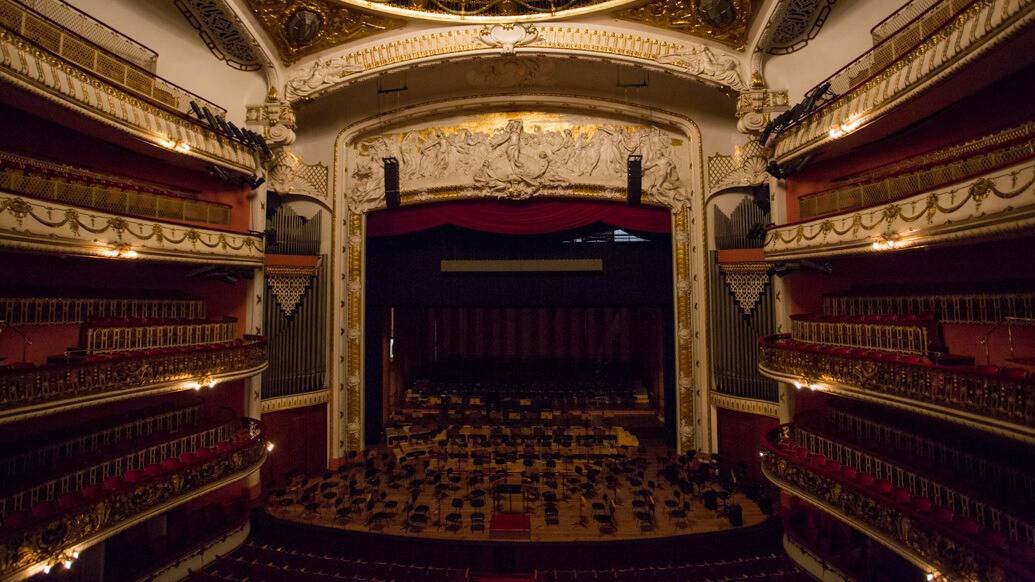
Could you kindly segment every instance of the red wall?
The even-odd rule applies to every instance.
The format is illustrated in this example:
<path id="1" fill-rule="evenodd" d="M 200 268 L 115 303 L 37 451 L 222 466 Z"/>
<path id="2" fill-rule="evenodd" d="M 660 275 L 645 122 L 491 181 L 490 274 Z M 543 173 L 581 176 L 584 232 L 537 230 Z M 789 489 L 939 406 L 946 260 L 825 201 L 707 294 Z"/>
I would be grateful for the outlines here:
<path id="1" fill-rule="evenodd" d="M 759 444 L 768 432 L 778 426 L 778 421 L 774 418 L 722 409 L 717 409 L 718 437 L 718 448 L 724 464 L 733 465 L 743 463 L 747 468 L 747 477 L 754 479 L 762 479 L 758 450 Z"/>
<path id="2" fill-rule="evenodd" d="M 319 473 L 327 468 L 327 405 L 319 405 L 264 414 L 262 418 L 268 439 L 276 445 L 262 469 L 262 479 L 264 486 L 283 482 L 286 475 L 293 473 Z"/>

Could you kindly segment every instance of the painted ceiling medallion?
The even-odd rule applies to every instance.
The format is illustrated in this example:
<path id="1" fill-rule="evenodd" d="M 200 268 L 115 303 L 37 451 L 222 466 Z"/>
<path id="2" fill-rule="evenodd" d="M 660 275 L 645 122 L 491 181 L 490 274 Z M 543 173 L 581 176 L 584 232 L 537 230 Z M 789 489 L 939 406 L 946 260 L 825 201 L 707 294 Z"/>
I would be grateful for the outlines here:
<path id="1" fill-rule="evenodd" d="M 471 23 L 509 22 L 509 23 L 547 20 L 577 15 L 613 10 L 634 4 L 639 0 L 338 0 L 343 3 L 400 16 L 427 20 L 450 21 L 461 21 Z"/>
<path id="2" fill-rule="evenodd" d="M 737 49 L 744 47 L 748 30 L 758 3 L 753 0 L 654 0 L 641 6 L 620 11 L 613 14 L 616 18 L 643 23 L 717 41 Z"/>
<path id="3" fill-rule="evenodd" d="M 275 44 L 284 63 L 289 65 L 300 58 L 340 44 L 389 30 L 401 28 L 406 24 L 403 20 L 355 9 L 333 0 L 246 0 L 249 7 Z"/>

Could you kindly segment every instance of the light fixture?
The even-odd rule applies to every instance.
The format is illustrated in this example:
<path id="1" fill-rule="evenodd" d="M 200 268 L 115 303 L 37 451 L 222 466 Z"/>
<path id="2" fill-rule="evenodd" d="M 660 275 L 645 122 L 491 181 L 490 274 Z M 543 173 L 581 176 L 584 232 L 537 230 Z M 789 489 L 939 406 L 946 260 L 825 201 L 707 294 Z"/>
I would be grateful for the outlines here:
<path id="1" fill-rule="evenodd" d="M 63 561 L 63 565 L 66 570 L 70 570 L 71 569 L 73 564 L 73 560 L 70 558 L 68 558 Z"/>
<path id="2" fill-rule="evenodd" d="M 43 572 L 44 574 L 48 574 L 51 572 L 52 568 L 52 564 L 48 564 L 43 567 Z"/>
<path id="3" fill-rule="evenodd" d="M 863 117 L 853 114 L 848 120 L 839 124 L 832 125 L 829 130 L 828 134 L 831 139 L 837 139 L 853 131 L 862 125 L 863 121 Z"/>
<path id="4" fill-rule="evenodd" d="M 80 556 L 80 551 L 78 550 L 74 550 L 71 555 L 74 560 L 77 560 Z"/>
<path id="5" fill-rule="evenodd" d="M 268 452 L 272 452 L 275 448 L 275 444 L 271 441 L 267 441 L 266 444 L 266 449 Z"/>
<path id="6" fill-rule="evenodd" d="M 177 145 L 177 141 L 167 138 L 159 138 L 159 143 L 164 147 L 170 149 L 175 149 Z"/>
<path id="7" fill-rule="evenodd" d="M 127 258 L 131 259 L 139 257 L 137 251 L 133 250 L 128 243 L 112 243 L 112 247 L 100 250 L 100 255 L 113 258 Z"/>
<path id="8" fill-rule="evenodd" d="M 885 234 L 871 244 L 871 249 L 879 251 L 899 249 L 907 246 L 907 242 L 903 240 L 896 234 Z"/>
<path id="9" fill-rule="evenodd" d="M 174 149 L 182 153 L 186 153 L 191 150 L 190 145 L 183 141 L 179 141 L 181 142 L 177 142 Z"/>

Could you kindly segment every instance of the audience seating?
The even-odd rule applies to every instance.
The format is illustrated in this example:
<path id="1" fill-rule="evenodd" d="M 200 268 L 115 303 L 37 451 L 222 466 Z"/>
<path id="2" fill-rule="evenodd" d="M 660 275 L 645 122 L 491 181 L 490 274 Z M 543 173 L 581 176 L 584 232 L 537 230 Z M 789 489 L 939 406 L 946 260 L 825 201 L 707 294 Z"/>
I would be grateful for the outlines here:
<path id="1" fill-rule="evenodd" d="M 812 579 L 792 564 L 786 556 L 773 554 L 762 556 L 755 556 L 738 560 L 654 567 L 593 570 L 536 570 L 534 578 L 536 582 L 632 582 L 664 580 L 669 582 L 692 581 L 696 582 L 732 580 L 745 581 L 804 582 Z"/>

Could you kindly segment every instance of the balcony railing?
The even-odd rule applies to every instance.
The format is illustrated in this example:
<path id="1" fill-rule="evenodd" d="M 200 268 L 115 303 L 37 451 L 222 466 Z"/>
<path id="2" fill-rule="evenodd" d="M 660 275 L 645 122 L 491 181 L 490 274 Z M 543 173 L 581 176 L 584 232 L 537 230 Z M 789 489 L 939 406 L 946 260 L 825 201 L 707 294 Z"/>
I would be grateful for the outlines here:
<path id="1" fill-rule="evenodd" d="M 237 335 L 237 321 L 233 318 L 228 318 L 224 321 L 214 322 L 202 322 L 190 321 L 170 323 L 164 322 L 121 323 L 114 321 L 93 321 L 84 330 L 84 346 L 87 354 L 104 354 L 116 352 L 139 350 L 151 350 L 168 348 L 200 346 L 215 344 L 225 344 L 233 341 Z"/>
<path id="2" fill-rule="evenodd" d="M 969 61 L 988 53 L 1005 39 L 1020 31 L 1031 22 L 1031 0 L 939 0 L 913 19 L 817 86 L 828 83 L 834 95 L 779 134 L 775 147 L 775 155 L 780 164 L 805 154 L 870 122 L 942 80 Z"/>
<path id="3" fill-rule="evenodd" d="M 856 446 L 849 446 L 816 431 L 807 425 L 797 427 L 792 437 L 798 446 L 804 450 L 860 472 L 871 474 L 877 480 L 886 480 L 885 488 L 890 487 L 909 494 L 915 505 L 917 499 L 924 498 L 930 500 L 930 507 L 947 509 L 957 516 L 975 521 L 980 527 L 999 534 L 1010 541 L 1028 545 L 1035 551 L 1035 525 L 1010 512 L 1004 507 L 964 489 L 929 478 L 920 471 L 895 463 Z"/>
<path id="4" fill-rule="evenodd" d="M 102 540 L 111 533 L 142 521 L 157 511 L 188 501 L 258 470 L 266 457 L 266 444 L 261 423 L 247 418 L 242 420 L 230 440 L 220 442 L 213 448 L 206 447 L 195 454 L 185 454 L 150 474 L 132 472 L 122 478 L 112 478 L 107 487 L 76 498 L 55 514 L 21 524 L 7 524 L 0 533 L 0 578 L 28 577 L 49 564 L 53 564 L 72 549 L 82 549 Z"/>
<path id="5" fill-rule="evenodd" d="M 909 494 L 887 488 L 886 482 L 877 479 L 870 473 L 861 472 L 798 448 L 789 437 L 793 434 L 791 427 L 783 427 L 770 433 L 761 445 L 762 469 L 767 478 L 782 489 L 803 498 L 867 534 L 930 572 L 937 571 L 948 579 L 1021 581 L 1035 578 L 1034 565 L 1019 552 L 1013 553 L 1001 534 L 984 530 L 970 519 L 958 519 L 950 512 L 932 511 L 928 504 L 914 501 Z"/>
<path id="6" fill-rule="evenodd" d="M 207 305 L 203 299 L 163 299 L 46 297 L 0 297 L 0 319 L 8 325 L 56 325 L 79 324 L 95 319 L 116 318 L 151 318 L 193 320 L 207 318 Z"/>
<path id="7" fill-rule="evenodd" d="M 157 76 L 152 72 L 121 56 L 96 44 L 59 23 L 15 0 L 0 0 L 0 25 L 30 42 L 78 67 L 102 78 L 133 94 L 183 114 L 188 114 L 191 100 L 204 105 L 224 116 L 227 111 L 180 87 Z"/>
<path id="8" fill-rule="evenodd" d="M 6 451 L 0 462 L 0 478 L 9 479 L 52 466 L 64 459 L 71 459 L 81 455 L 89 455 L 103 447 L 161 432 L 173 432 L 181 428 L 197 424 L 201 417 L 203 401 L 199 398 L 195 404 L 161 412 L 146 410 L 134 410 L 125 417 L 117 417 L 110 422 L 87 432 L 76 431 L 76 435 L 50 442 L 38 443 L 35 439 L 27 443 L 23 441 L 11 451 Z"/>
<path id="9" fill-rule="evenodd" d="M 762 338 L 759 365 L 760 372 L 772 378 L 897 407 L 903 407 L 948 420 L 1030 442 L 1035 442 L 1035 379 L 1023 370 L 990 366 L 936 366 L 922 357 L 796 342 L 785 335 Z"/>
<path id="10" fill-rule="evenodd" d="M 239 423 L 231 409 L 223 409 L 206 421 L 181 427 L 181 432 L 155 433 L 135 442 L 123 443 L 123 447 L 135 444 L 134 450 L 111 455 L 101 462 L 83 461 L 83 457 L 73 458 L 42 471 L 37 470 L 22 478 L 9 480 L 0 490 L 0 523 L 6 524 L 8 517 L 18 512 L 46 513 L 67 502 L 74 502 L 76 497 L 92 488 L 99 488 L 105 483 L 128 474 L 134 479 L 137 475 L 132 471 L 143 472 L 148 466 L 155 473 L 167 459 L 177 459 L 185 453 L 195 454 L 199 449 L 214 448 L 219 442 L 228 442 Z M 24 481 L 25 485 L 18 485 L 18 481 Z"/>
<path id="11" fill-rule="evenodd" d="M 0 151 L 0 190 L 16 194 L 124 215 L 192 223 L 204 223 L 222 226 L 231 225 L 231 207 L 226 204 L 210 202 L 176 194 L 159 188 L 127 179 L 119 179 L 69 166 L 42 161 Z"/>
<path id="12" fill-rule="evenodd" d="M 61 0 L 20 0 L 23 5 L 39 13 L 48 19 L 106 49 L 132 62 L 140 67 L 153 72 L 156 66 L 158 53 L 73 6 Z"/>
<path id="13" fill-rule="evenodd" d="M 853 184 L 804 196 L 798 200 L 800 218 L 804 219 L 877 205 L 904 198 L 1031 158 L 1035 153 L 1035 121 L 1019 125 L 965 143 L 945 148 L 867 172 L 855 179 Z"/>
<path id="14" fill-rule="evenodd" d="M 878 44 L 891 35 L 900 30 L 928 10 L 940 0 L 911 0 L 876 25 L 871 30 L 871 35 L 874 45 Z"/>
<path id="15" fill-rule="evenodd" d="M 828 321 L 821 317 L 805 316 L 792 316 L 791 333 L 793 339 L 797 341 L 845 347 L 892 351 L 911 354 L 927 354 L 930 348 L 927 325 L 931 322 L 917 321 L 872 322 L 835 319 Z M 875 316 L 866 316 L 871 319 Z"/>
<path id="16" fill-rule="evenodd" d="M 838 295 L 823 296 L 823 314 L 834 317 L 895 314 L 910 315 L 934 314 L 939 322 L 957 324 L 989 324 L 1003 322 L 1007 317 L 1030 319 L 1035 318 L 1035 290 L 1021 292 L 936 294 L 918 294 L 886 295 L 882 294 Z"/>
<path id="17" fill-rule="evenodd" d="M 219 381 L 249 376 L 262 370 L 266 365 L 265 342 L 260 338 L 252 338 L 229 346 L 218 345 L 198 348 L 161 350 L 149 355 L 134 353 L 106 357 L 96 356 L 87 360 L 36 367 L 13 365 L 0 368 L 0 422 L 37 414 L 145 394 L 199 388 Z"/>

